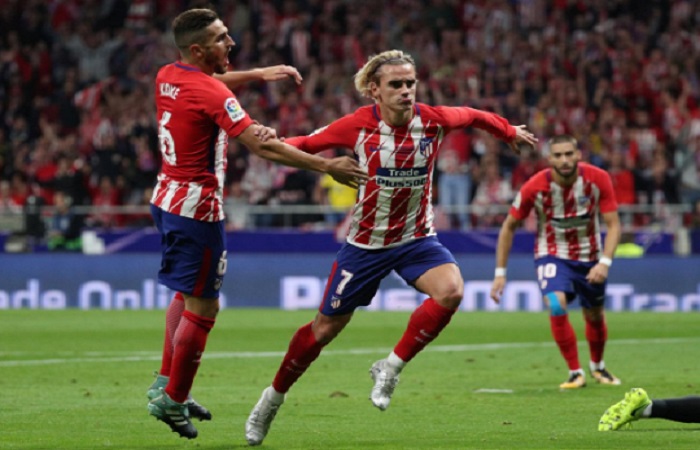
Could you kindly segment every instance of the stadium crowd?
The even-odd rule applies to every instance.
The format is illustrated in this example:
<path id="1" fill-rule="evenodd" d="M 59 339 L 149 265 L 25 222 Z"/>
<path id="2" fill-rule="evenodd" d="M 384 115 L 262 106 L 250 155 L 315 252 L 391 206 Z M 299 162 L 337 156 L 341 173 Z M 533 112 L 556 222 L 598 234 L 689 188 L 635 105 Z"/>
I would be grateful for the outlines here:
<path id="1" fill-rule="evenodd" d="M 473 214 L 442 214 L 438 225 L 463 228 L 499 226 L 505 215 L 489 211 L 491 205 L 508 206 L 522 183 L 544 165 L 548 137 L 568 132 L 577 138 L 586 160 L 611 172 L 620 205 L 655 205 L 655 215 L 634 216 L 627 225 L 644 225 L 663 216 L 665 205 L 688 205 L 685 225 L 700 227 L 700 21 L 700 0 L 386 0 L 378 13 L 376 2 L 364 0 L 99 0 L 0 0 L 0 209 L 21 210 L 29 201 L 52 206 L 58 191 L 74 205 L 95 206 L 85 223 L 98 228 L 150 224 L 149 216 L 106 214 L 101 207 L 148 204 L 160 160 L 152 91 L 157 68 L 178 59 L 168 30 L 173 17 L 187 8 L 209 6 L 219 11 L 237 44 L 230 56 L 232 70 L 286 63 L 299 68 L 305 82 L 251 83 L 235 92 L 251 117 L 276 128 L 280 137 L 307 134 L 366 103 L 352 87 L 352 75 L 372 55 L 391 48 L 406 50 L 415 58 L 419 71 L 418 100 L 429 104 L 462 105 L 493 111 L 515 124 L 527 124 L 539 139 L 539 149 L 524 149 L 519 157 L 486 133 L 467 131 L 447 135 L 438 166 L 435 201 L 438 212 L 469 205 Z M 260 160 L 232 141 L 229 159 L 227 204 L 233 206 L 277 204 L 335 204 L 341 210 L 355 193 L 339 191 L 325 179 Z M 245 227 L 249 218 L 230 213 L 230 227 Z M 276 225 L 272 217 L 258 216 L 254 225 Z M 326 223 L 337 223 L 337 214 L 328 214 Z"/>

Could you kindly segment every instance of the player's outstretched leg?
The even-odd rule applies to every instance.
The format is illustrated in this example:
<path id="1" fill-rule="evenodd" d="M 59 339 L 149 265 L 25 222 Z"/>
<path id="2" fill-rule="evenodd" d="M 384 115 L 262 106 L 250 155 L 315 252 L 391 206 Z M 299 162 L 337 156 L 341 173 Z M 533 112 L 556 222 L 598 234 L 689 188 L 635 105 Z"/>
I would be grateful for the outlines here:
<path id="1" fill-rule="evenodd" d="M 189 418 L 189 414 L 187 406 L 183 403 L 179 403 L 171 399 L 164 389 L 160 388 L 160 395 L 153 399 L 148 404 L 148 410 L 151 415 L 170 426 L 171 430 L 188 439 L 197 438 L 198 432 Z"/>
<path id="2" fill-rule="evenodd" d="M 370 394 L 370 398 L 374 406 L 383 411 L 388 408 L 395 388 L 399 381 L 399 374 L 391 367 L 386 359 L 382 359 L 375 362 L 370 369 L 370 374 L 374 384 Z"/>
<path id="3" fill-rule="evenodd" d="M 260 445 L 268 433 L 270 426 L 285 398 L 284 394 L 277 393 L 271 385 L 263 391 L 259 400 L 251 412 L 245 424 L 245 433 L 248 444 L 252 446 Z"/>
<path id="4" fill-rule="evenodd" d="M 599 431 L 615 431 L 627 425 L 625 428 L 630 428 L 628 424 L 641 418 L 646 407 L 653 402 L 649 397 L 644 389 L 640 388 L 634 388 L 625 394 L 624 399 L 608 408 L 599 421 Z"/>
<path id="5" fill-rule="evenodd" d="M 207 408 L 197 402 L 189 395 L 185 403 L 188 409 L 189 415 L 190 417 L 201 421 L 210 420 L 212 419 L 212 414 Z M 147 396 L 149 401 L 154 399 L 161 395 L 160 388 L 164 389 L 168 382 L 169 377 L 161 375 L 156 373 L 156 378 L 147 391 Z"/>

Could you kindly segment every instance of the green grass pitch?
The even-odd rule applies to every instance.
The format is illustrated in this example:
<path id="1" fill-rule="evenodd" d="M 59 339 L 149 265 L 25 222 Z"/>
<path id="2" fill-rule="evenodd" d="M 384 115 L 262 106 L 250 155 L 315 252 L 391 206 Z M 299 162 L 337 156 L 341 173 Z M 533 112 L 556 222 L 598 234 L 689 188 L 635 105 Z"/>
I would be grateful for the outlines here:
<path id="1" fill-rule="evenodd" d="M 700 314 L 607 313 L 609 336 L 606 359 L 609 369 L 624 381 L 622 386 L 599 386 L 590 381 L 585 389 L 562 392 L 557 387 L 567 376 L 566 368 L 551 338 L 546 313 L 458 313 L 443 334 L 404 370 L 390 408 L 384 412 L 374 409 L 368 399 L 371 382 L 368 371 L 373 361 L 385 356 L 400 337 L 410 313 L 358 311 L 350 325 L 322 354 L 290 392 L 262 448 L 271 449 L 697 449 L 700 441 L 700 424 L 682 424 L 659 420 L 639 421 L 628 431 L 598 433 L 596 423 L 607 406 L 619 400 L 630 387 L 644 386 L 653 398 L 700 393 Z M 210 338 L 192 394 L 213 412 L 212 422 L 196 422 L 200 436 L 191 442 L 181 438 L 147 414 L 145 393 L 160 362 L 164 317 L 164 311 L 54 311 L 0 310 L 0 449 L 153 449 L 176 448 L 217 449 L 245 448 L 244 423 L 261 390 L 270 383 L 294 330 L 313 317 L 314 311 L 231 309 L 222 311 Z M 587 367 L 588 355 L 580 312 L 572 310 L 571 319 L 578 336 L 580 359 Z"/>

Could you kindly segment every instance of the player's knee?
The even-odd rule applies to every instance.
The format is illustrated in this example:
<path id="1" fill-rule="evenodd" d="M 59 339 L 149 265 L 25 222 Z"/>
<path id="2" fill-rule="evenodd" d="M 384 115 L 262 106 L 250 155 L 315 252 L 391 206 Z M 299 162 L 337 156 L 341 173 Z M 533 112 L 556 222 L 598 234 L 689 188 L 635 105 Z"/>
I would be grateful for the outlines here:
<path id="1" fill-rule="evenodd" d="M 314 337 L 319 344 L 326 345 L 337 337 L 344 327 L 344 323 L 337 321 L 316 321 L 312 326 Z"/>
<path id="2" fill-rule="evenodd" d="M 584 314 L 587 321 L 594 323 L 600 322 L 604 320 L 604 312 L 602 308 L 593 308 L 584 310 Z"/>
<path id="3" fill-rule="evenodd" d="M 568 314 L 564 304 L 560 300 L 556 293 L 552 292 L 545 294 L 549 304 L 550 316 L 562 316 Z"/>
<path id="4" fill-rule="evenodd" d="M 440 295 L 433 296 L 433 299 L 440 305 L 446 308 L 453 309 L 457 309 L 462 301 L 463 295 L 463 285 L 454 283 L 454 284 L 446 287 L 438 294 Z"/>

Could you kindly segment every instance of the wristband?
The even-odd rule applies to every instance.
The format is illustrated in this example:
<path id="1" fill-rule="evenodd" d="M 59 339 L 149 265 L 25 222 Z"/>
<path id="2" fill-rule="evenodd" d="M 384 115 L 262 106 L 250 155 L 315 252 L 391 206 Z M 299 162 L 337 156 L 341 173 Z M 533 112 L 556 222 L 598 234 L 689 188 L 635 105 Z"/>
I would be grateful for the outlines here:
<path id="1" fill-rule="evenodd" d="M 495 277 L 505 277 L 506 275 L 506 268 L 502 267 L 497 267 L 495 270 L 494 278 Z"/>
<path id="2" fill-rule="evenodd" d="M 612 259 L 608 257 L 604 256 L 599 259 L 598 263 L 602 264 L 608 267 L 610 267 L 612 263 Z"/>

